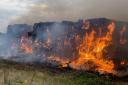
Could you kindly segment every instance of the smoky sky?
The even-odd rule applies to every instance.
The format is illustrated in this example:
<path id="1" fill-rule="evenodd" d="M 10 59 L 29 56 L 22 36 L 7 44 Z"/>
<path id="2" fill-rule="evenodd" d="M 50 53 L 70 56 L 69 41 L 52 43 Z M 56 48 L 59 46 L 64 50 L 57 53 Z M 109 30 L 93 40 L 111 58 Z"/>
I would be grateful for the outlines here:
<path id="1" fill-rule="evenodd" d="M 67 20 L 71 20 L 75 21 L 79 19 L 98 18 L 104 17 L 106 18 L 118 20 L 124 21 L 128 21 L 128 9 L 127 11 L 128 5 L 128 0 L 1 0 L 0 3 L 0 30 L 1 32 L 5 32 L 8 25 L 11 24 L 16 24 L 21 23 L 32 24 L 37 22 L 50 21 L 58 21 Z"/>

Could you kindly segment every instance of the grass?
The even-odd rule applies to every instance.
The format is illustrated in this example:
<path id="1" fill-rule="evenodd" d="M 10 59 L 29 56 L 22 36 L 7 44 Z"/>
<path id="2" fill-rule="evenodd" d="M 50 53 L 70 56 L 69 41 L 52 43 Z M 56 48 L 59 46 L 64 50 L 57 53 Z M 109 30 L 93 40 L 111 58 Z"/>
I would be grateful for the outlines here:
<path id="1" fill-rule="evenodd" d="M 128 85 L 128 82 L 118 81 L 114 81 L 100 77 L 97 75 L 92 73 L 84 72 L 69 70 L 60 70 L 48 68 L 37 69 L 34 67 L 27 66 L 14 64 L 0 62 L 0 85 Z"/>

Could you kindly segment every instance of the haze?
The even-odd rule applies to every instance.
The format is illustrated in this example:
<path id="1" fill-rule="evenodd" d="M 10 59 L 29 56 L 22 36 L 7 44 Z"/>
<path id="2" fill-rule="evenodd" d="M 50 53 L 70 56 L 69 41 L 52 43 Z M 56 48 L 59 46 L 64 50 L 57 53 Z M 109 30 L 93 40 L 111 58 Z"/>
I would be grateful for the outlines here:
<path id="1" fill-rule="evenodd" d="M 32 24 L 36 22 L 45 21 L 53 21 L 70 20 L 76 20 L 81 19 L 96 18 L 105 17 L 111 19 L 119 20 L 124 21 L 128 21 L 128 10 L 127 12 L 128 4 L 128 0 L 1 0 L 0 3 L 0 32 L 6 32 L 6 29 L 9 24 L 16 24 L 21 23 Z"/>

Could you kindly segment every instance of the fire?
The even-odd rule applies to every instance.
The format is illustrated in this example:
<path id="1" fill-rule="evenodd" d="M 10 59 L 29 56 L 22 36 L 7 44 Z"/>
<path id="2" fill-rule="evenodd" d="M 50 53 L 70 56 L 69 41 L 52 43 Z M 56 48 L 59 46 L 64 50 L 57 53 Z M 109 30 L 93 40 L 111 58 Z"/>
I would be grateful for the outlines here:
<path id="1" fill-rule="evenodd" d="M 67 38 L 69 35 L 66 35 L 69 33 L 64 33 L 64 37 L 58 36 L 54 39 L 51 38 L 53 38 L 52 33 L 52 31 L 48 29 L 45 30 L 47 36 L 45 40 L 35 39 L 33 43 L 32 40 L 25 36 L 22 36 L 20 40 L 20 45 L 21 46 L 16 46 L 19 45 L 14 43 L 12 46 L 15 50 L 16 48 L 16 47 L 20 48 L 25 53 L 30 54 L 35 53 L 35 55 L 39 57 L 42 56 L 41 58 L 47 57 L 47 60 L 59 64 L 59 66 L 64 67 L 64 68 L 69 66 L 70 68 L 78 70 L 91 71 L 93 71 L 101 73 L 108 73 L 117 74 L 118 69 L 120 69 L 117 65 L 120 65 L 121 69 L 122 69 L 126 68 L 126 65 L 128 65 L 127 61 L 125 59 L 122 61 L 118 61 L 117 63 L 116 59 L 122 56 L 117 55 L 117 58 L 116 55 L 115 54 L 119 51 L 117 50 L 116 49 L 118 44 L 123 46 L 127 41 L 125 38 L 124 33 L 126 31 L 126 27 L 124 25 L 123 27 L 120 31 L 119 33 L 120 35 L 118 43 L 114 44 L 113 42 L 115 42 L 115 39 L 113 39 L 113 33 L 115 30 L 115 23 L 113 22 L 111 22 L 108 26 L 103 29 L 102 30 L 102 26 L 96 29 L 91 28 L 91 26 L 89 22 L 85 22 L 81 30 L 83 31 L 83 29 L 87 33 L 83 32 L 85 35 L 78 33 L 70 35 L 70 36 L 71 37 Z M 107 48 L 113 46 L 112 50 L 114 51 L 110 52 Z M 108 53 L 108 55 L 104 54 L 107 53 Z M 57 42 L 54 41 L 56 40 Z M 61 52 L 63 53 L 58 53 Z"/>
<path id="2" fill-rule="evenodd" d="M 67 67 L 68 66 L 69 60 L 61 57 L 55 56 L 50 56 L 48 59 L 51 61 L 55 61 L 59 63 L 61 66 L 62 67 Z"/>
<path id="3" fill-rule="evenodd" d="M 121 65 L 125 65 L 125 61 L 121 61 L 120 63 Z"/>
<path id="4" fill-rule="evenodd" d="M 58 62 L 63 67 L 67 67 L 68 65 L 72 68 L 74 69 L 85 70 L 91 70 L 100 72 L 105 73 L 105 72 L 108 73 L 114 73 L 114 66 L 115 68 L 113 61 L 111 59 L 107 58 L 105 58 L 104 52 L 105 48 L 111 45 L 112 43 L 112 35 L 114 31 L 115 27 L 115 23 L 113 21 L 112 23 L 108 25 L 108 30 L 106 34 L 102 36 L 96 36 L 96 31 L 92 30 L 92 32 L 90 33 L 86 33 L 84 38 L 83 39 L 82 43 L 77 47 L 78 49 L 78 57 L 74 60 L 69 60 L 56 56 L 49 57 L 49 60 Z"/>
<path id="5" fill-rule="evenodd" d="M 21 37 L 21 44 L 20 48 L 26 53 L 28 54 L 33 52 L 33 50 L 30 44 L 28 39 L 25 37 Z"/>
<path id="6" fill-rule="evenodd" d="M 128 41 L 124 38 L 124 34 L 126 30 L 126 26 L 124 25 L 120 31 L 120 44 L 124 44 L 123 45 Z"/>
<path id="7" fill-rule="evenodd" d="M 79 47 L 78 50 L 78 58 L 75 60 L 71 62 L 70 66 L 75 69 L 90 70 L 91 70 L 93 64 L 94 67 L 93 68 L 97 71 L 102 72 L 113 73 L 114 71 L 114 62 L 113 64 L 112 60 L 108 59 L 105 59 L 105 54 L 104 56 L 103 52 L 107 46 L 111 45 L 112 43 L 112 34 L 115 28 L 115 25 L 113 21 L 112 23 L 108 25 L 108 32 L 103 36 L 96 36 L 96 33 L 93 29 L 91 33 L 86 33 L 85 37 L 84 37 L 83 41 Z M 91 65 L 89 68 L 88 66 L 90 62 L 91 62 L 90 66 Z"/>
<path id="8" fill-rule="evenodd" d="M 46 42 L 48 46 L 52 43 L 50 31 L 47 29 L 46 31 L 48 35 L 48 37 L 47 42 Z"/>

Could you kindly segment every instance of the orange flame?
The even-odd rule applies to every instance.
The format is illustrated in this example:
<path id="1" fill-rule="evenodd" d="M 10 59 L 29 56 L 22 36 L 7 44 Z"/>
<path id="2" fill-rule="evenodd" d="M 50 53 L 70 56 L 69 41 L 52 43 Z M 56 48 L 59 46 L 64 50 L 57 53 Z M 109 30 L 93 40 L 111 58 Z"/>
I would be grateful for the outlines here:
<path id="1" fill-rule="evenodd" d="M 48 37 L 47 42 L 46 42 L 48 46 L 52 43 L 50 31 L 47 29 L 46 31 L 48 35 Z"/>
<path id="2" fill-rule="evenodd" d="M 101 73 L 108 73 L 117 74 L 116 68 L 116 64 L 115 64 L 114 60 L 110 59 L 114 56 L 112 55 L 106 56 L 105 54 L 107 50 L 107 48 L 111 46 L 112 45 L 113 47 L 113 33 L 115 29 L 115 24 L 116 23 L 112 22 L 108 25 L 107 30 L 107 32 L 102 32 L 102 29 L 99 29 L 99 32 L 98 32 L 94 30 L 93 30 L 89 33 L 90 32 L 86 32 L 85 37 L 84 35 L 83 40 L 79 35 L 75 36 L 75 40 L 79 42 L 79 43 L 81 42 L 81 44 L 76 47 L 77 52 L 78 54 L 76 58 L 71 60 L 72 59 L 66 59 L 62 57 L 58 56 L 52 56 L 48 58 L 48 60 L 56 62 L 60 65 L 62 66 L 60 67 L 68 67 L 68 66 L 74 69 L 80 70 L 91 71 L 97 71 Z M 121 61 L 120 64 L 121 66 L 125 67 L 127 63 L 126 61 Z M 124 32 L 125 32 L 125 28 L 124 28 L 120 31 L 121 39 Z M 65 47 L 66 45 L 70 45 L 70 41 L 69 43 L 66 39 L 64 42 Z M 61 45 L 58 46 L 61 47 Z M 82 40 L 82 42 L 80 41 Z"/>
<path id="3" fill-rule="evenodd" d="M 55 61 L 59 63 L 61 66 L 62 67 L 67 67 L 68 66 L 69 60 L 61 57 L 55 56 L 50 56 L 48 59 L 51 61 Z"/>
<path id="4" fill-rule="evenodd" d="M 125 61 L 121 61 L 120 63 L 121 65 L 125 65 Z"/>
<path id="5" fill-rule="evenodd" d="M 125 27 L 124 25 L 120 31 L 120 44 L 124 44 L 128 41 L 124 38 L 124 34 L 126 30 L 126 25 Z"/>
<path id="6" fill-rule="evenodd" d="M 30 47 L 30 43 L 28 43 L 28 39 L 25 37 L 21 37 L 21 44 L 20 48 L 26 53 L 28 54 L 33 52 L 33 50 L 31 46 Z"/>
<path id="7" fill-rule="evenodd" d="M 85 70 L 83 69 L 90 70 L 91 68 L 92 67 L 88 68 L 89 67 L 85 64 L 91 62 L 93 62 L 90 64 L 94 64 L 95 68 L 95 70 L 99 70 L 97 71 L 102 72 L 113 73 L 114 71 L 114 62 L 113 64 L 112 60 L 107 59 L 103 59 L 106 57 L 103 55 L 103 50 L 112 43 L 112 34 L 115 28 L 115 25 L 113 21 L 112 23 L 108 25 L 108 31 L 105 36 L 100 37 L 96 37 L 96 32 L 94 30 L 89 34 L 90 33 L 86 33 L 85 38 L 83 40 L 82 44 L 79 46 L 78 51 L 79 56 L 78 57 L 76 60 L 71 62 L 70 66 L 75 69 L 81 69 Z"/>

